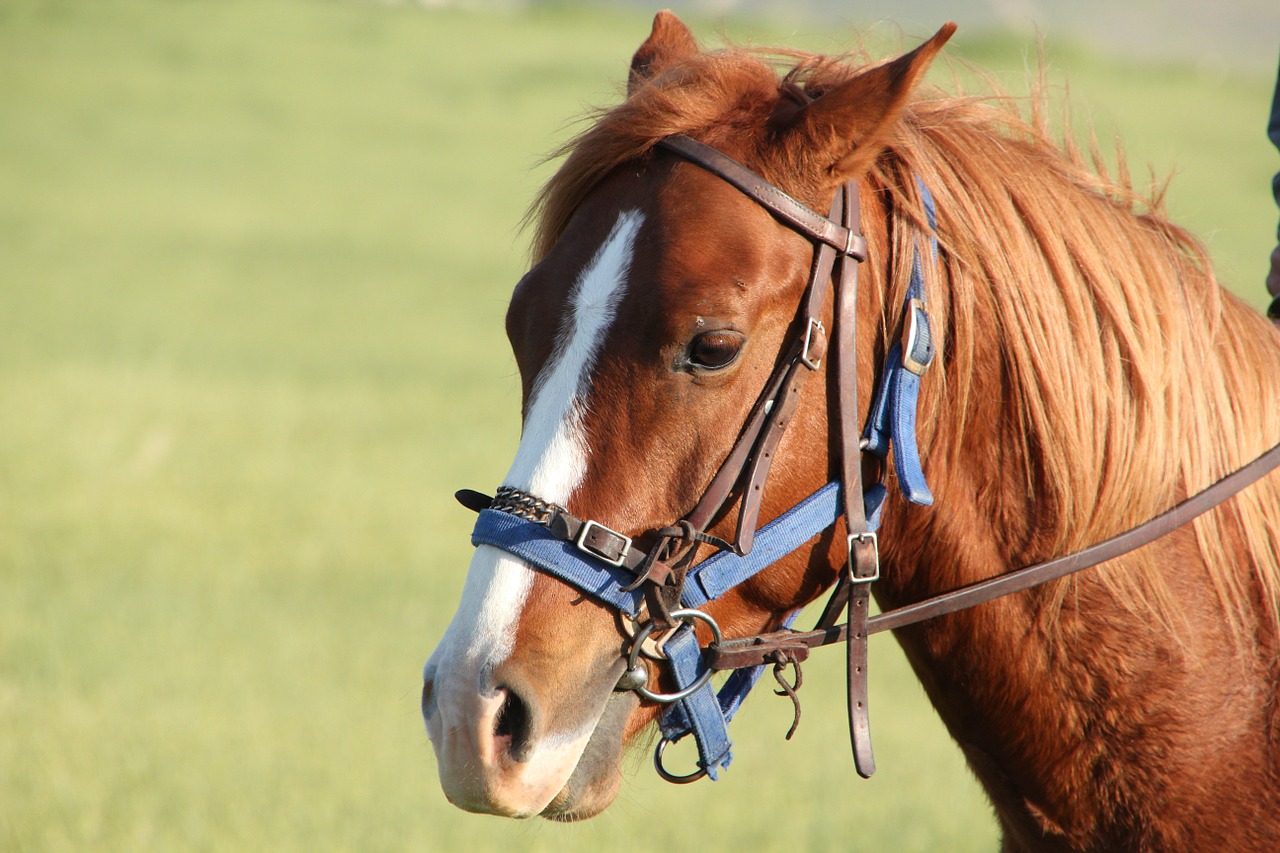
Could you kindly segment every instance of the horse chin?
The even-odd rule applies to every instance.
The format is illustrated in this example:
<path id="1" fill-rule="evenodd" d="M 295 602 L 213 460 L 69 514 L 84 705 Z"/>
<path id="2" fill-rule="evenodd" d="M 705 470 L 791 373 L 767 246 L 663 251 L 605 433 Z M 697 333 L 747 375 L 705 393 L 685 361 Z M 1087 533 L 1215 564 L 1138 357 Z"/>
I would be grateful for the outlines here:
<path id="1" fill-rule="evenodd" d="M 639 703 L 635 694 L 618 692 L 610 697 L 579 761 L 565 786 L 540 814 L 543 818 L 560 822 L 570 822 L 588 819 L 604 811 L 615 799 L 621 783 L 621 759 L 624 743 L 624 732 L 628 719 Z"/>

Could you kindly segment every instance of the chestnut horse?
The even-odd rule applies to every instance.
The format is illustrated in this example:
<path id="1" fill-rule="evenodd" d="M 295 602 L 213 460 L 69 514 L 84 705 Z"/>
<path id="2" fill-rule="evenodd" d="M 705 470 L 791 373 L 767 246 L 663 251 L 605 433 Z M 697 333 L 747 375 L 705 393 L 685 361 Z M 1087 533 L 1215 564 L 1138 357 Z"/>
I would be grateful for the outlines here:
<path id="1" fill-rule="evenodd" d="M 933 506 L 907 502 L 890 466 L 879 532 L 880 576 L 871 589 L 881 608 L 897 607 L 1091 545 L 1150 519 L 1280 440 L 1280 337 L 1266 320 L 1218 287 L 1202 247 L 1149 200 L 1053 143 L 1041 123 L 1024 121 L 1005 99 L 949 96 L 921 82 L 953 26 L 899 59 L 867 65 L 786 51 L 702 50 L 682 23 L 663 12 L 632 60 L 627 96 L 566 147 L 567 159 L 536 201 L 535 264 L 514 290 L 506 325 L 523 383 L 523 434 L 505 485 L 643 542 L 689 512 L 708 488 L 784 354 L 814 262 L 814 243 L 723 179 L 663 146 L 682 134 L 720 151 L 814 210 L 826 211 L 839 186 L 857 187 L 867 251 L 856 303 L 858 415 L 865 419 L 889 349 L 900 335 L 913 260 L 935 235 L 938 250 L 922 271 L 938 358 L 921 383 L 916 431 Z M 930 698 L 992 800 L 1007 850 L 1280 850 L 1279 677 L 1280 477 L 1270 476 L 1176 532 L 1089 571 L 894 632 Z M 457 613 L 424 670 L 423 710 L 447 798 L 468 811 L 570 820 L 598 814 L 617 794 L 623 746 L 659 717 L 664 707 L 617 689 L 631 642 L 617 610 L 507 552 L 483 544 L 475 551 Z M 730 638 L 770 631 L 837 582 L 848 555 L 842 522 L 703 607 Z M 840 474 L 840 438 L 828 414 L 841 389 L 825 365 L 806 386 L 779 447 L 759 512 L 768 521 Z M 707 531 L 716 541 L 734 539 L 736 513 L 722 509 Z M 668 674 L 650 667 L 649 689 L 672 689 Z M 924 187 L 936 202 L 936 230 L 930 226 Z"/>

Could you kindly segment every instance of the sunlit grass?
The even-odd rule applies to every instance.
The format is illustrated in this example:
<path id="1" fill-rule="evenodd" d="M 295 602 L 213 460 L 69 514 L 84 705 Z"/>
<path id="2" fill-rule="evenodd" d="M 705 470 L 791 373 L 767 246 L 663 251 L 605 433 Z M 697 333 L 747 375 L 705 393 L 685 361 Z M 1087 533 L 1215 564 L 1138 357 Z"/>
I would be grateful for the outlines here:
<path id="1" fill-rule="evenodd" d="M 761 691 L 734 726 L 738 758 L 723 782 L 677 789 L 659 782 L 640 753 L 617 805 L 589 825 L 519 824 L 461 814 L 442 799 L 418 712 L 419 666 L 441 635 L 461 588 L 470 518 L 448 496 L 458 486 L 490 487 L 507 468 L 518 427 L 518 388 L 501 329 L 506 296 L 522 268 L 525 240 L 516 223 L 548 167 L 535 165 L 587 104 L 608 102 L 649 22 L 638 15 L 568 11 L 480 13 L 344 2 L 184 3 L 0 3 L 0 801 L 0 848 L 17 850 L 616 849 L 642 838 L 656 849 L 839 850 L 855 825 L 867 850 L 992 850 L 994 829 L 982 797 L 889 638 L 873 644 L 873 715 L 881 771 L 871 783 L 856 779 L 846 752 L 839 653 L 816 655 L 806 671 L 805 718 L 793 743 L 782 743 L 790 705 Z M 1133 159 L 1182 163 L 1169 205 L 1208 237 L 1223 270 L 1255 303 L 1276 217 L 1265 192 L 1274 160 L 1262 138 L 1267 82 L 1121 65 L 1069 51 L 1053 62 L 1071 73 L 1073 96 L 1125 133 Z M 1020 45 L 963 39 L 955 48 L 1001 70 L 1021 68 Z M 734 37 L 838 48 L 839 34 L 804 35 L 738 26 Z"/>

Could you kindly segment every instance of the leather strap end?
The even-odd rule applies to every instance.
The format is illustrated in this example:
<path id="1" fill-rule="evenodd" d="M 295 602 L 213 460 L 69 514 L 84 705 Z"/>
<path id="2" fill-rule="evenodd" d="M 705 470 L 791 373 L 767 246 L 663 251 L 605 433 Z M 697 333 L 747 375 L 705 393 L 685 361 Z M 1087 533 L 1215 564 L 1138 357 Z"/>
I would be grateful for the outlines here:
<path id="1" fill-rule="evenodd" d="M 454 495 L 455 499 L 464 507 L 474 512 L 478 513 L 490 507 L 493 502 L 493 498 L 480 492 L 469 489 L 460 489 Z"/>
<path id="2" fill-rule="evenodd" d="M 848 711 L 851 740 L 856 771 L 863 778 L 870 778 L 876 771 L 871 739 L 868 709 L 868 682 L 867 675 L 868 653 L 867 613 L 869 606 L 869 592 L 867 584 L 854 584 L 848 603 L 847 664 L 848 672 Z"/>

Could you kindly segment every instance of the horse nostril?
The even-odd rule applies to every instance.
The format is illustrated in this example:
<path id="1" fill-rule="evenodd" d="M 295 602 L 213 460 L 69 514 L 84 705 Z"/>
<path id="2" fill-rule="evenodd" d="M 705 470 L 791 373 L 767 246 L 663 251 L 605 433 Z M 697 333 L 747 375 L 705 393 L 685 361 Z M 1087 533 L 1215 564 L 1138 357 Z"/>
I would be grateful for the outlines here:
<path id="1" fill-rule="evenodd" d="M 507 751 L 513 760 L 520 762 L 527 761 L 530 752 L 529 731 L 530 723 L 528 707 L 518 694 L 509 687 L 498 688 L 506 695 L 496 717 L 493 732 L 495 739 L 508 739 Z"/>
<path id="2" fill-rule="evenodd" d="M 421 704 L 422 711 L 424 718 L 430 718 L 435 711 L 435 700 L 433 688 L 434 683 L 434 679 L 430 678 L 425 678 L 423 688 Z"/>

